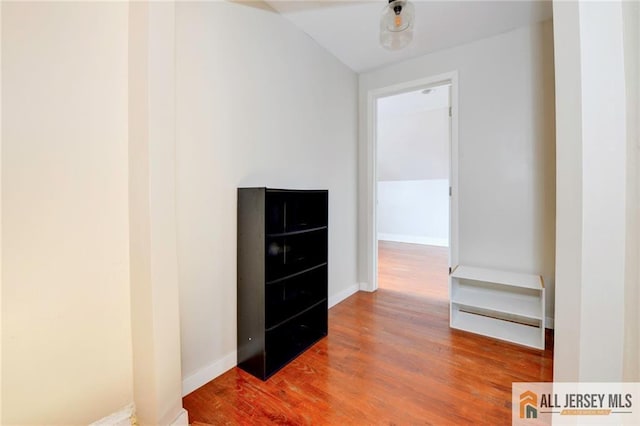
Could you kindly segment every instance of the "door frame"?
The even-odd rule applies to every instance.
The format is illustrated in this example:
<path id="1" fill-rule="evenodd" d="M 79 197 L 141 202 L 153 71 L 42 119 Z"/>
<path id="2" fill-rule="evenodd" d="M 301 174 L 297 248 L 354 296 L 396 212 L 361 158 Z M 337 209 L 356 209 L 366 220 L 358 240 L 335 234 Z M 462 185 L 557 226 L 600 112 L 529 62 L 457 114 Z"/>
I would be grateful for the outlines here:
<path id="1" fill-rule="evenodd" d="M 450 193 L 449 214 L 449 267 L 451 268 L 458 264 L 459 244 L 459 231 L 458 156 L 458 71 L 453 71 L 445 73 L 374 89 L 367 91 L 366 146 L 369 147 L 366 164 L 367 169 L 366 178 L 366 190 L 367 200 L 365 236 L 366 246 L 366 261 L 370 268 L 368 282 L 362 283 L 360 290 L 373 292 L 378 289 L 377 210 L 377 103 L 378 99 L 403 93 L 448 84 L 450 85 L 450 101 L 451 115 L 450 119 L 449 176 Z"/>

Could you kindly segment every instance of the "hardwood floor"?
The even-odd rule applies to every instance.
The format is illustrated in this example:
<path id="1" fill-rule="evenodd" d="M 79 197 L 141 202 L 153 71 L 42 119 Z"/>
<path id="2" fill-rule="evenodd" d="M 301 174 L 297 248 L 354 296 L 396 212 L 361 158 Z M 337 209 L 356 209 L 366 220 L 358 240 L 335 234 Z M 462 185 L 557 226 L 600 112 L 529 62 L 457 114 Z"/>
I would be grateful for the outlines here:
<path id="1" fill-rule="evenodd" d="M 383 241 L 378 242 L 378 288 L 390 290 L 441 301 L 448 303 L 448 248 L 432 246 Z"/>
<path id="2" fill-rule="evenodd" d="M 386 244 L 380 250 L 380 289 L 375 293 L 358 293 L 329 310 L 329 335 L 264 383 L 236 367 L 185 397 L 183 401 L 192 422 L 216 425 L 248 425 L 271 424 L 291 425 L 320 424 L 332 425 L 479 424 L 511 424 L 511 383 L 515 381 L 552 381 L 553 339 L 548 330 L 546 351 L 538 351 L 450 329 L 448 323 L 446 251 L 437 256 L 424 260 L 421 246 Z M 402 256 L 398 250 L 408 250 L 409 256 Z"/>

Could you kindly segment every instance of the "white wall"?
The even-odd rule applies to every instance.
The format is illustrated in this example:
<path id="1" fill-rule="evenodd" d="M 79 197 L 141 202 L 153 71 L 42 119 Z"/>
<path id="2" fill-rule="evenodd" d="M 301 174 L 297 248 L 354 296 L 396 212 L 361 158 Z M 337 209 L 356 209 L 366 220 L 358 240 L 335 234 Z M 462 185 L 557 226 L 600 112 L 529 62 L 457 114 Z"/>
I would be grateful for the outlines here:
<path id="1" fill-rule="evenodd" d="M 377 177 L 379 181 L 449 179 L 449 122 L 448 107 L 424 111 L 416 111 L 398 115 L 378 114 L 377 127 Z M 384 98 L 377 102 L 380 108 L 383 101 L 389 98 Z"/>
<path id="2" fill-rule="evenodd" d="M 434 89 L 431 94 L 414 93 L 402 94 L 379 99 L 377 107 L 376 139 L 377 147 L 377 238 L 382 240 L 443 246 L 448 246 L 449 222 L 449 197 L 448 192 L 450 132 L 448 105 L 449 101 L 449 86 Z M 432 105 L 411 105 L 411 96 L 425 99 L 427 103 L 433 98 Z"/>
<path id="3" fill-rule="evenodd" d="M 257 186 L 329 189 L 329 288 L 330 302 L 356 291 L 356 220 L 357 76 L 278 14 L 225 1 L 176 4 L 177 112 L 177 177 L 178 241 L 182 342 L 183 390 L 189 392 L 236 364 L 236 187 Z"/>
<path id="4" fill-rule="evenodd" d="M 624 191 L 611 191 L 611 188 L 625 188 L 626 159 L 625 84 L 623 49 L 621 33 L 622 25 L 621 4 L 599 4 L 579 5 L 582 100 L 582 231 L 581 322 L 579 378 L 583 381 L 622 381 L 622 360 L 624 321 L 625 200 Z M 606 147 L 601 146 L 603 139 L 607 141 Z"/>
<path id="5" fill-rule="evenodd" d="M 2 315 L 2 424 L 85 424 L 116 411 L 132 401 L 132 363 L 128 241 L 127 101 L 127 3 L 49 3 L 3 2 L 2 7 Z"/>
<path id="6" fill-rule="evenodd" d="M 175 121 L 175 5 L 172 1 L 129 2 L 129 85 L 129 192 L 131 300 L 133 356 L 133 392 L 138 422 L 143 425 L 166 425 L 187 424 L 186 413 L 182 408 L 182 382 L 180 353 L 179 295 L 177 253 Z"/>
<path id="7" fill-rule="evenodd" d="M 623 2 L 622 7 L 624 31 L 623 33 L 625 61 L 625 75 L 627 110 L 627 218 L 625 273 L 625 334 L 624 377 L 626 381 L 640 381 L 640 315 L 638 311 L 640 304 L 640 176 L 638 169 L 640 158 L 640 86 L 637 76 L 640 72 L 640 4 L 636 2 Z"/>
<path id="8" fill-rule="evenodd" d="M 449 222 L 448 179 L 432 179 L 430 180 L 402 181 L 380 181 L 377 188 L 378 204 L 377 210 L 378 232 L 378 239 L 383 240 L 448 247 Z"/>
<path id="9" fill-rule="evenodd" d="M 624 16 L 626 7 L 621 1 L 587 3 L 554 3 L 557 69 L 558 153 L 557 271 L 556 340 L 554 359 L 554 381 L 637 381 L 637 305 L 625 303 L 627 297 L 637 298 L 638 201 L 637 196 L 637 128 L 627 124 L 637 116 L 637 68 L 638 40 L 625 40 L 631 33 L 626 25 L 638 26 L 637 8 L 631 20 Z"/>
<path id="10" fill-rule="evenodd" d="M 2 121 L 2 59 L 1 49 L 2 43 L 2 6 L 0 3 L 0 423 L 2 422 L 3 414 L 2 406 L 3 404 L 3 386 L 2 382 L 3 360 L 3 340 L 2 338 L 3 322 L 4 317 L 3 312 L 4 307 L 2 295 L 3 282 L 2 263 L 3 265 L 2 246 L 2 219 L 3 215 L 1 190 L 2 186 L 2 151 L 1 147 L 3 138 Z"/>
<path id="11" fill-rule="evenodd" d="M 554 380 L 563 381 L 575 381 L 579 374 L 579 363 L 577 357 L 580 341 L 581 289 L 582 217 L 581 207 L 582 200 L 581 177 L 582 173 L 581 120 L 581 88 L 579 23 L 577 2 L 554 2 L 554 44 L 556 56 L 555 61 L 557 128 L 557 186 L 556 245 L 556 298 L 554 359 L 555 363 Z"/>
<path id="12" fill-rule="evenodd" d="M 359 265 L 361 282 L 372 282 L 371 249 L 372 245 L 367 210 L 373 205 L 367 188 L 372 154 L 367 126 L 367 96 L 369 91 L 457 70 L 459 82 L 459 238 L 459 263 L 542 274 L 547 285 L 547 313 L 553 313 L 555 239 L 554 235 L 555 205 L 554 98 L 552 23 L 548 21 L 465 45 L 431 54 L 360 75 L 360 147 L 359 250 L 363 253 Z"/>

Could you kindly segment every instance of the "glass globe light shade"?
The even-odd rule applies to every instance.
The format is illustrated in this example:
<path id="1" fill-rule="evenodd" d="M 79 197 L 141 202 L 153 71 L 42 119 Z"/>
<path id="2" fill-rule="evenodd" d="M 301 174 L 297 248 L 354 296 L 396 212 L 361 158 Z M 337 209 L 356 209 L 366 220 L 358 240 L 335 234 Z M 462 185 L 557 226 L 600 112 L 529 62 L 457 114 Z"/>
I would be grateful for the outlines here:
<path id="1" fill-rule="evenodd" d="M 385 48 L 389 50 L 398 50 L 407 46 L 413 40 L 413 23 L 415 14 L 413 5 L 405 0 L 394 0 L 387 4 L 382 12 L 380 23 L 380 44 Z"/>

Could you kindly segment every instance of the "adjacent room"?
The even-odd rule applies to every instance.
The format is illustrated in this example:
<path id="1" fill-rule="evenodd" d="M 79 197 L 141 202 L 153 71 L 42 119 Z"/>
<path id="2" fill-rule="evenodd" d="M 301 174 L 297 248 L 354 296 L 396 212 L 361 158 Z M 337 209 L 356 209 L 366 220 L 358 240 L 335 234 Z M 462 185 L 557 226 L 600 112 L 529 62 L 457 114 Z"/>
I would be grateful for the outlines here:
<path id="1" fill-rule="evenodd" d="M 451 84 L 437 84 L 417 90 L 379 98 L 376 105 L 377 197 L 376 212 L 378 249 L 378 288 L 447 300 L 448 292 L 450 214 L 451 114 L 450 98 Z"/>
<path id="2" fill-rule="evenodd" d="M 639 107 L 640 7 L 637 2 L 376 0 L 372 1 L 130 1 L 0 1 L 0 425 L 43 425 L 390 424 L 508 424 L 519 416 L 547 415 L 513 383 L 640 382 L 640 172 Z"/>

